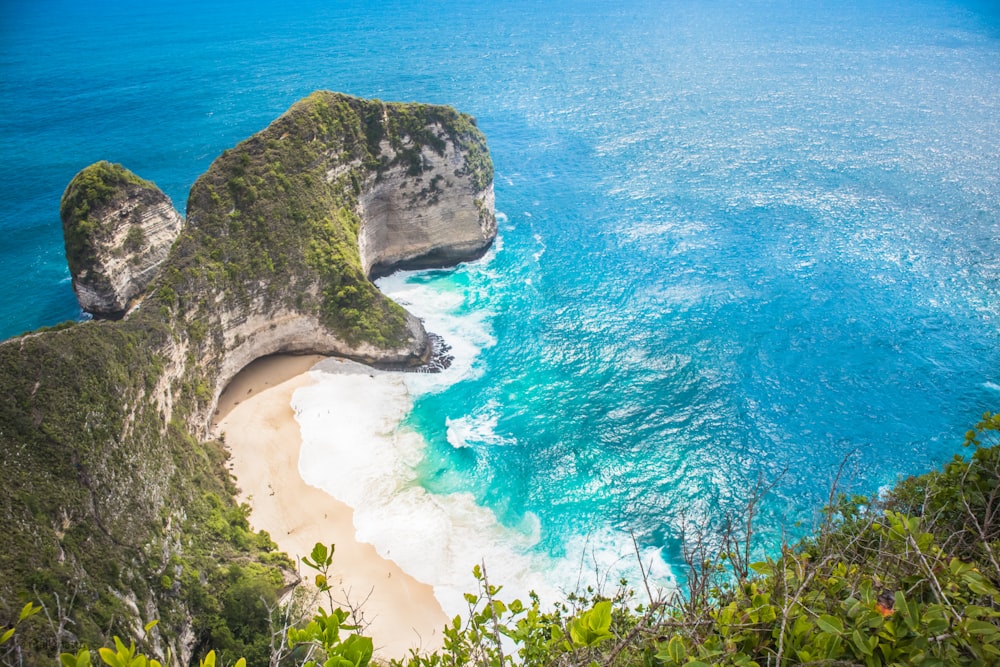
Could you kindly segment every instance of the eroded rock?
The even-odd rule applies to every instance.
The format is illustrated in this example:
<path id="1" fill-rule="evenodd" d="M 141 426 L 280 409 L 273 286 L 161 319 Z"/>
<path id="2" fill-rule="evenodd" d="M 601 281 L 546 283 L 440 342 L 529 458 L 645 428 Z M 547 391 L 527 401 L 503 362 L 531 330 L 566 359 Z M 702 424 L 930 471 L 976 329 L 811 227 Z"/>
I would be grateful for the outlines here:
<path id="1" fill-rule="evenodd" d="M 97 316 L 114 317 L 122 315 L 133 299 L 140 295 L 155 277 L 183 226 L 183 219 L 173 206 L 169 198 L 152 183 L 142 179 L 121 166 L 102 161 L 85 168 L 69 184 L 62 198 L 61 211 L 67 255 L 75 292 L 82 309 Z"/>

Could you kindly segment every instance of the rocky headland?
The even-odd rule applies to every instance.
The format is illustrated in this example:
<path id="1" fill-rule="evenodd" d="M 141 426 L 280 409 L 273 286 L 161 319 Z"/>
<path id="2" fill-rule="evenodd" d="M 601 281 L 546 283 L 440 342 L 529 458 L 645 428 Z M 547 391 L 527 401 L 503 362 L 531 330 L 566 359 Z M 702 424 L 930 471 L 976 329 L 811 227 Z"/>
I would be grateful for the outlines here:
<path id="1" fill-rule="evenodd" d="M 492 165 L 484 138 L 472 118 L 441 106 L 384 103 L 319 91 L 297 103 L 264 130 L 222 154 L 191 187 L 185 221 L 155 186 L 119 166 L 101 162 L 82 170 L 68 186 L 61 207 L 68 259 L 79 303 L 97 319 L 24 335 L 0 344 L 0 434 L 6 483 L 0 491 L 0 527 L 12 547 L 0 551 L 0 596 L 5 614 L 27 598 L 72 601 L 67 607 L 66 643 L 103 641 L 110 634 L 139 637 L 185 662 L 199 646 L 218 641 L 212 622 L 230 623 L 245 590 L 266 582 L 276 592 L 288 582 L 287 560 L 275 553 L 268 537 L 250 533 L 223 468 L 224 448 L 208 439 L 208 426 L 220 394 L 237 372 L 258 358 L 277 353 L 338 355 L 371 364 L 417 366 L 429 360 L 433 346 L 420 321 L 380 293 L 370 278 L 401 268 L 443 266 L 480 257 L 496 237 Z M 161 623 L 147 635 L 142 626 L 155 618 Z"/>

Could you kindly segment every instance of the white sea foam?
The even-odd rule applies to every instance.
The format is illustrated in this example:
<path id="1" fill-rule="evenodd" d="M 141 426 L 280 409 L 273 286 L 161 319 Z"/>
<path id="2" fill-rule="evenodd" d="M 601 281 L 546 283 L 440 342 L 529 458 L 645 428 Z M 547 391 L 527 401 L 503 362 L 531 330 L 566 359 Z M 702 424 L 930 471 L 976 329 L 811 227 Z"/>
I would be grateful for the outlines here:
<path id="1" fill-rule="evenodd" d="M 412 272 L 398 272 L 390 276 L 380 279 L 377 283 L 382 291 L 422 320 L 427 330 L 441 336 L 450 348 L 448 353 L 454 357 L 450 367 L 440 373 L 431 374 L 417 373 L 408 373 L 401 376 L 407 387 L 416 395 L 441 391 L 461 380 L 477 377 L 483 371 L 475 364 L 480 350 L 495 344 L 487 319 L 490 313 L 483 311 L 465 312 L 466 293 L 462 290 L 444 280 L 433 282 L 411 281 Z M 492 257 L 488 255 L 483 260 L 485 265 Z"/>
<path id="2" fill-rule="evenodd" d="M 528 530 L 503 528 L 490 510 L 478 506 L 469 494 L 433 495 L 418 485 L 413 467 L 419 461 L 425 443 L 419 435 L 398 425 L 411 406 L 410 394 L 401 374 L 378 372 L 350 362 L 329 359 L 311 372 L 317 383 L 297 390 L 292 400 L 302 433 L 303 445 L 299 467 L 303 479 L 354 508 L 357 539 L 373 544 L 380 554 L 397 562 L 410 575 L 433 586 L 436 595 L 450 616 L 464 610 L 463 592 L 476 590 L 470 568 L 484 559 L 496 580 L 525 582 L 529 587 L 544 590 L 545 583 L 529 549 L 538 540 L 537 521 Z"/>
<path id="3" fill-rule="evenodd" d="M 357 539 L 374 545 L 381 555 L 398 563 L 405 572 L 432 586 L 447 615 L 464 614 L 468 608 L 463 594 L 477 590 L 472 567 L 485 562 L 491 583 L 504 585 L 504 597 L 525 599 L 531 590 L 550 602 L 587 585 L 615 584 L 622 575 L 636 582 L 639 574 L 630 536 L 610 530 L 565 538 L 563 558 L 553 558 L 535 549 L 544 530 L 535 514 L 527 513 L 513 526 L 503 526 L 492 511 L 477 504 L 471 493 L 433 494 L 420 486 L 415 469 L 427 444 L 419 434 L 400 425 L 419 394 L 438 391 L 481 372 L 477 353 L 494 342 L 485 312 L 467 311 L 468 288 L 452 280 L 452 273 L 436 276 L 401 273 L 380 280 L 381 289 L 423 319 L 428 330 L 443 336 L 455 358 L 450 368 L 439 374 L 385 372 L 345 360 L 328 359 L 310 371 L 317 382 L 294 392 L 293 403 L 303 440 L 299 469 L 304 480 L 353 507 Z M 481 410 L 446 420 L 447 440 L 455 447 L 509 445 L 496 432 L 499 407 L 489 404 Z M 661 581 L 670 581 L 669 570 L 655 549 L 642 552 L 644 567 Z M 489 271 L 486 265 L 477 265 L 476 271 Z"/>
<path id="4" fill-rule="evenodd" d="M 494 402 L 489 402 L 484 412 L 453 418 L 446 418 L 446 434 L 447 440 L 454 448 L 465 448 L 477 444 L 491 446 L 508 445 L 514 443 L 496 433 L 496 428 L 499 420 L 498 407 Z"/>

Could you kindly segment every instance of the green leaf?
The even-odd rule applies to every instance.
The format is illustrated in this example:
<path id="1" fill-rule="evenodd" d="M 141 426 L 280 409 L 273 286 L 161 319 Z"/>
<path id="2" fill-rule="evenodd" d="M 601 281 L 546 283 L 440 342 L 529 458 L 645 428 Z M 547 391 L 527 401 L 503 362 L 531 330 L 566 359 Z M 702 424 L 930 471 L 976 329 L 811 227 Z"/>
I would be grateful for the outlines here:
<path id="1" fill-rule="evenodd" d="M 306 563 L 318 569 L 327 564 L 328 554 L 327 548 L 323 543 L 316 542 L 310 554 L 310 556 L 312 563 Z"/>
<path id="2" fill-rule="evenodd" d="M 858 630 L 855 630 L 852 635 L 852 639 L 854 644 L 861 653 L 866 656 L 872 656 L 872 649 L 869 645 L 863 638 Z"/>
<path id="3" fill-rule="evenodd" d="M 683 663 L 687 656 L 686 648 L 683 641 L 679 636 L 675 635 L 670 640 L 667 647 L 669 658 L 679 665 Z"/>
<path id="4" fill-rule="evenodd" d="M 105 647 L 100 647 L 98 652 L 103 662 L 110 667 L 128 667 L 115 652 L 110 649 Z"/>
<path id="5" fill-rule="evenodd" d="M 968 632 L 972 634 L 983 635 L 985 636 L 990 635 L 990 636 L 1000 634 L 1000 630 L 994 625 L 984 621 L 974 620 L 969 620 L 965 625 Z"/>
<path id="6" fill-rule="evenodd" d="M 718 614 L 718 622 L 720 633 L 723 637 L 727 637 L 731 631 L 731 627 L 737 608 L 737 604 L 732 602 L 721 610 Z"/>
<path id="7" fill-rule="evenodd" d="M 234 667 L 246 667 L 247 662 L 246 659 L 241 657 L 234 665 Z"/>
<path id="8" fill-rule="evenodd" d="M 130 659 L 134 656 L 135 650 L 134 643 L 130 642 L 130 645 L 127 649 L 123 642 L 118 636 L 114 636 L 113 639 L 119 657 L 125 659 Z"/>
<path id="9" fill-rule="evenodd" d="M 575 645 L 580 646 L 593 647 L 612 636 L 609 631 L 611 620 L 611 601 L 605 600 L 598 603 L 590 610 L 573 619 L 569 624 L 570 636 Z"/>
<path id="10" fill-rule="evenodd" d="M 935 617 L 927 621 L 927 631 L 935 635 L 942 634 L 948 630 L 949 624 L 947 620 L 943 618 L 939 618 Z"/>
<path id="11" fill-rule="evenodd" d="M 813 624 L 804 616 L 796 616 L 791 628 L 791 634 L 793 638 L 800 639 L 812 633 L 814 629 Z"/>
<path id="12" fill-rule="evenodd" d="M 766 561 L 751 563 L 749 566 L 753 571 L 757 573 L 765 576 L 769 576 L 773 574 L 773 567 L 771 563 Z"/>
<path id="13" fill-rule="evenodd" d="M 903 619 L 907 627 L 912 631 L 916 630 L 918 623 L 915 604 L 912 608 L 905 597 L 904 593 L 900 590 L 895 592 L 894 596 L 895 602 L 894 607 L 897 612 Z"/>
<path id="14" fill-rule="evenodd" d="M 990 585 L 987 579 L 977 572 L 968 572 L 962 577 L 969 589 L 975 593 L 982 596 L 996 596 L 998 592 L 994 587 Z"/>
<path id="15" fill-rule="evenodd" d="M 5 631 L 1 637 L 0 635 L 0 645 L 2 645 L 9 641 L 14 634 L 15 628 L 12 627 Z"/>
<path id="16" fill-rule="evenodd" d="M 69 653 L 64 653 L 60 655 L 60 662 L 63 667 L 91 667 L 91 653 L 86 649 L 80 649 L 76 655 Z"/>
<path id="17" fill-rule="evenodd" d="M 760 622 L 766 623 L 770 623 L 777 619 L 777 610 L 775 606 L 769 604 L 760 608 L 759 613 Z"/>
<path id="18" fill-rule="evenodd" d="M 348 665 L 352 667 L 365 667 L 371 659 L 373 652 L 373 643 L 371 639 L 367 637 L 358 635 L 351 635 L 342 643 L 338 650 L 339 655 L 344 659 L 344 667 Z"/>
<path id="19" fill-rule="evenodd" d="M 216 661 L 216 654 L 214 650 L 211 650 L 200 662 L 200 667 L 215 667 Z"/>
<path id="20" fill-rule="evenodd" d="M 822 631 L 837 635 L 841 635 L 845 629 L 842 622 L 839 618 L 826 614 L 822 614 L 817 620 L 817 624 Z"/>
<path id="21" fill-rule="evenodd" d="M 22 609 L 19 615 L 18 623 L 22 622 L 27 618 L 38 613 L 41 609 L 41 606 L 35 606 L 32 602 L 28 602 Z"/>

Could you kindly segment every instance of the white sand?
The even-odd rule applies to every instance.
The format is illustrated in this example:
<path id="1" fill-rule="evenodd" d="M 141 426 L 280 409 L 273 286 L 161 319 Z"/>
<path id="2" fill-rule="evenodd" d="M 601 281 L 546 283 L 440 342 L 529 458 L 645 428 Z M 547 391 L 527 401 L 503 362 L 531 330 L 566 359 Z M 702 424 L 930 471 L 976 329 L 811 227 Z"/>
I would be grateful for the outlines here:
<path id="1" fill-rule="evenodd" d="M 371 545 L 356 540 L 352 508 L 304 482 L 299 471 L 301 434 L 291 406 L 293 391 L 313 383 L 306 371 L 323 357 L 276 356 L 258 360 L 238 375 L 220 398 L 216 432 L 223 433 L 231 455 L 231 468 L 241 492 L 238 499 L 251 505 L 250 523 L 255 530 L 266 530 L 281 550 L 296 558 L 309 554 L 315 542 L 337 545 L 333 563 L 335 600 L 339 604 L 363 604 L 363 619 L 369 623 L 364 633 L 373 638 L 377 656 L 384 658 L 403 658 L 410 649 L 433 650 L 441 647 L 441 629 L 449 622 L 430 587 L 405 574 L 393 561 L 380 557 Z"/>

